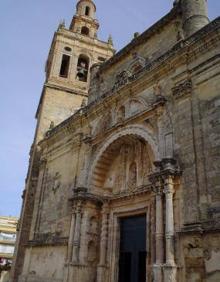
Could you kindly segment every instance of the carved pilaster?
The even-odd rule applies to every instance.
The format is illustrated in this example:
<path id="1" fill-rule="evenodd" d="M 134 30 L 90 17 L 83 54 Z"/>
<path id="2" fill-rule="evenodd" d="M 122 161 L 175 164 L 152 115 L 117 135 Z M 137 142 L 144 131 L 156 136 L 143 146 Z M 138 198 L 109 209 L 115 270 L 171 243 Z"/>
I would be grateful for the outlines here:
<path id="1" fill-rule="evenodd" d="M 67 262 L 71 262 L 72 258 L 73 250 L 73 243 L 74 237 L 73 239 L 74 233 L 75 219 L 74 206 L 73 209 L 71 219 L 71 223 L 69 237 L 68 246 L 67 261 Z"/>
<path id="2" fill-rule="evenodd" d="M 174 184 L 174 178 L 180 174 L 177 164 L 176 160 L 170 158 L 166 158 L 161 161 L 155 162 L 155 172 L 151 175 L 150 175 L 149 179 L 153 185 L 153 190 L 156 195 L 156 258 L 156 262 L 154 266 L 154 281 L 169 281 L 176 282 L 176 270 L 174 247 L 174 211 L 173 204 Z M 166 227 L 165 233 L 166 251 L 166 258 L 164 264 L 164 245 L 163 214 L 163 191 L 165 195 L 166 219 L 165 223 Z"/>
<path id="3" fill-rule="evenodd" d="M 150 179 L 153 185 L 153 192 L 155 193 L 156 199 L 156 227 L 155 238 L 156 257 L 156 261 L 153 267 L 154 275 L 154 281 L 161 282 L 162 282 L 162 269 L 164 261 L 164 243 L 163 212 L 163 184 L 162 179 L 159 175 L 155 174 L 156 175 L 152 175 Z"/>
<path id="4" fill-rule="evenodd" d="M 108 225 L 109 211 L 108 204 L 104 204 L 103 206 L 102 213 L 102 225 L 101 232 L 100 251 L 100 259 L 98 269 L 97 281 L 100 282 L 104 281 L 105 280 L 104 277 L 106 265 L 107 246 L 108 238 Z"/>
<path id="5" fill-rule="evenodd" d="M 76 208 L 75 219 L 75 227 L 74 234 L 73 247 L 72 262 L 74 263 L 78 263 L 79 261 L 79 256 L 80 238 L 81 223 L 82 213 L 82 203 L 80 200 L 77 204 Z"/>
<path id="6" fill-rule="evenodd" d="M 81 236 L 80 241 L 83 242 L 80 246 L 80 255 L 79 253 L 80 263 L 82 264 L 86 264 L 88 259 L 88 243 L 87 245 L 88 240 L 89 222 L 89 213 L 87 210 L 83 212 L 83 214 L 81 226 Z"/>

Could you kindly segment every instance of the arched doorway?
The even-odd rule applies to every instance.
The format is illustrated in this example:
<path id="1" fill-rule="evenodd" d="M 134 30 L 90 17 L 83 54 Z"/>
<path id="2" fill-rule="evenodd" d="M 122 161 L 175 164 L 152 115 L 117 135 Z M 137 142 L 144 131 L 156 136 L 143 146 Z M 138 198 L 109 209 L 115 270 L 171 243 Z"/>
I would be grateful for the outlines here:
<path id="1" fill-rule="evenodd" d="M 116 135 L 110 137 L 98 152 L 93 164 L 89 180 L 90 191 L 101 196 L 107 197 L 110 202 L 109 227 L 108 245 L 110 246 L 108 254 L 111 264 L 109 269 L 111 281 L 118 282 L 145 282 L 147 273 L 152 271 L 148 269 L 149 261 L 147 264 L 149 249 L 150 242 L 149 234 L 152 232 L 149 217 L 151 191 L 148 176 L 152 173 L 153 163 L 158 156 L 157 151 L 155 151 L 156 146 L 152 137 L 144 130 L 137 129 L 136 133 L 132 134 L 130 129 L 125 129 Z"/>

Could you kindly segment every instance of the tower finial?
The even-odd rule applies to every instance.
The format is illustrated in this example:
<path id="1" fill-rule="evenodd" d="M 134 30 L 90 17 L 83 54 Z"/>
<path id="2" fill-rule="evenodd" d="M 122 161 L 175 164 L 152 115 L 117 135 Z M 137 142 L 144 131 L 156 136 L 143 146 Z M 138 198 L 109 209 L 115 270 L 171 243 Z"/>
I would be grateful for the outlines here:
<path id="1" fill-rule="evenodd" d="M 108 38 L 108 44 L 113 45 L 111 46 L 115 45 L 113 43 L 113 39 L 111 33 Z"/>
<path id="2" fill-rule="evenodd" d="M 60 22 L 58 28 L 59 29 L 65 28 L 65 20 L 64 19 L 60 20 Z"/>
<path id="3" fill-rule="evenodd" d="M 74 32 L 80 33 L 85 36 L 87 36 L 91 38 L 96 38 L 96 35 L 99 28 L 99 24 L 97 20 L 96 19 L 96 7 L 93 1 L 91 0 L 80 0 L 77 2 L 76 9 L 76 13 L 74 16 L 70 26 L 70 30 Z"/>

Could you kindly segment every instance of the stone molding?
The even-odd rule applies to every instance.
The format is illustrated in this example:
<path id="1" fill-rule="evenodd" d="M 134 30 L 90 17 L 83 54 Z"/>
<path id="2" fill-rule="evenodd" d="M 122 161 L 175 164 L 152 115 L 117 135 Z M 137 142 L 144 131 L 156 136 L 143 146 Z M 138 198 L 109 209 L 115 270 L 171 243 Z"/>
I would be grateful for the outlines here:
<path id="1" fill-rule="evenodd" d="M 58 246 L 67 245 L 68 243 L 68 237 L 60 237 L 59 233 L 39 233 L 34 235 L 34 240 L 30 240 L 27 245 L 27 247 L 36 247 L 53 246 Z"/>

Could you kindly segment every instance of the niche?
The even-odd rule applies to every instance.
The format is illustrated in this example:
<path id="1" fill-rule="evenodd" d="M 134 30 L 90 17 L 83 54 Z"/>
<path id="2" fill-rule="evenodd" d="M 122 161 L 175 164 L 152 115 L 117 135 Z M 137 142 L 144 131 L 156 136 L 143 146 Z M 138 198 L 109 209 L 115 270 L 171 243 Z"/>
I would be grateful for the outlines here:
<path id="1" fill-rule="evenodd" d="M 94 241 L 90 241 L 88 244 L 88 255 L 87 259 L 89 263 L 93 265 L 94 264 L 96 264 L 97 260 L 97 249 L 96 245 Z"/>

